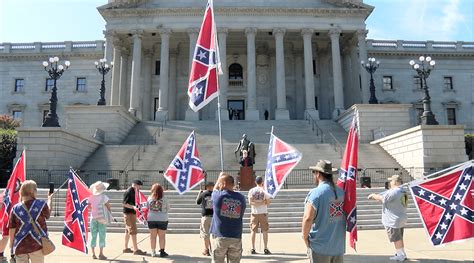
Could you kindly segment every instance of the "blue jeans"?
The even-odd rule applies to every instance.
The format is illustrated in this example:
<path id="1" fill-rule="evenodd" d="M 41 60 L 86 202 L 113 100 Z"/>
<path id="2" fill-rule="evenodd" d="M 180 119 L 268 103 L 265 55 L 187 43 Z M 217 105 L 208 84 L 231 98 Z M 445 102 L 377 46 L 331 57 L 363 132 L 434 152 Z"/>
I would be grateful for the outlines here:
<path id="1" fill-rule="evenodd" d="M 93 248 L 97 247 L 96 246 L 97 235 L 99 235 L 99 247 L 101 248 L 105 247 L 106 236 L 106 232 L 107 226 L 106 224 L 99 223 L 97 220 L 93 219 L 91 221 L 91 247 Z"/>

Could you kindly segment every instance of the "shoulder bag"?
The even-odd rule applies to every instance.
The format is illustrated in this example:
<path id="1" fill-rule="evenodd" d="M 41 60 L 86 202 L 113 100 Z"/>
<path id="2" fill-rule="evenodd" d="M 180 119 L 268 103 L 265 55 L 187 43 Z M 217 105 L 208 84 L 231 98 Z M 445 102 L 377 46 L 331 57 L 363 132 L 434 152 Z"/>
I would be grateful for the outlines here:
<path id="1" fill-rule="evenodd" d="M 52 253 L 55 249 L 55 246 L 51 240 L 46 236 L 42 236 L 40 231 L 39 231 L 38 227 L 32 217 L 29 211 L 29 210 L 23 202 L 22 204 L 28 215 L 30 219 L 30 223 L 31 223 L 34 229 L 34 230 L 39 237 L 40 235 L 42 247 L 42 252 L 45 256 Z"/>

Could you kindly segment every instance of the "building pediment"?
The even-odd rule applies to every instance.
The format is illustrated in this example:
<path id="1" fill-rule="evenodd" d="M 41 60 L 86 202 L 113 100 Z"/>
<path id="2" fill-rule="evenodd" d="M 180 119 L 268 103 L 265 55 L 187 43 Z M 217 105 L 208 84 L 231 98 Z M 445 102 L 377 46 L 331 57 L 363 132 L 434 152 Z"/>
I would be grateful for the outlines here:
<path id="1" fill-rule="evenodd" d="M 292 15 L 343 16 L 363 16 L 366 18 L 372 11 L 374 7 L 361 3 L 360 0 L 302 0 L 295 2 L 289 8 L 287 0 L 276 1 L 272 1 L 271 5 L 263 1 L 243 0 L 239 1 L 231 0 L 221 0 L 214 3 L 215 11 L 217 15 L 231 16 L 266 15 Z M 98 7 L 99 11 L 105 19 L 113 17 L 148 16 L 162 15 L 169 16 L 201 16 L 204 8 L 203 2 L 190 0 L 186 1 L 152 0 L 110 0 L 108 4 Z"/>

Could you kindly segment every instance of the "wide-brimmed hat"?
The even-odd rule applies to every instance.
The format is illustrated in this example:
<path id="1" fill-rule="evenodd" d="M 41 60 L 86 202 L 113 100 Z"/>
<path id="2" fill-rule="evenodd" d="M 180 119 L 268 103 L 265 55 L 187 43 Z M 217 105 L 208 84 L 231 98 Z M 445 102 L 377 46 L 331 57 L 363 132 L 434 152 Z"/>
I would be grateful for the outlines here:
<path id="1" fill-rule="evenodd" d="M 98 181 L 90 186 L 90 190 L 91 190 L 93 195 L 99 195 L 103 193 L 109 186 L 109 184 L 101 181 Z"/>
<path id="2" fill-rule="evenodd" d="M 317 164 L 314 166 L 310 166 L 309 169 L 312 170 L 320 172 L 326 174 L 332 174 L 336 172 L 338 170 L 334 168 L 332 168 L 332 164 L 330 161 L 326 160 L 319 160 Z"/>
<path id="3" fill-rule="evenodd" d="M 388 178 L 388 181 L 399 182 L 397 183 L 402 183 L 402 179 L 400 175 L 396 174 Z"/>

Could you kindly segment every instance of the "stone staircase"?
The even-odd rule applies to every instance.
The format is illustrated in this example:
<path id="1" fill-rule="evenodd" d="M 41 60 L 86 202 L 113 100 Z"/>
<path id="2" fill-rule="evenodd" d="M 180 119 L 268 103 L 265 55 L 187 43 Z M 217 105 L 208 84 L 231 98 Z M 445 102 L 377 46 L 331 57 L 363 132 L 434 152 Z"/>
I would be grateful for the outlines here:
<path id="1" fill-rule="evenodd" d="M 160 124 L 156 122 L 141 122 L 133 129 L 121 145 L 105 145 L 99 148 L 85 163 L 80 169 L 85 170 L 119 170 L 156 171 L 165 170 L 189 134 L 193 129 L 196 133 L 197 142 L 201 160 L 206 170 L 220 170 L 218 125 L 216 121 L 169 121 L 163 131 L 159 131 Z M 320 159 L 327 159 L 338 165 L 341 161 L 341 149 L 336 151 L 330 133 L 344 146 L 347 136 L 347 132 L 335 122 L 330 120 L 324 120 L 318 121 L 318 125 L 324 130 L 323 143 L 321 143 L 321 135 L 316 136 L 308 122 L 301 120 L 293 120 L 289 121 L 223 121 L 222 126 L 222 135 L 224 154 L 224 170 L 238 170 L 239 168 L 234 152 L 242 134 L 246 133 L 251 141 L 255 143 L 257 156 L 254 170 L 265 170 L 265 158 L 268 148 L 269 134 L 273 125 L 275 135 L 292 145 L 303 153 L 303 159 L 295 169 L 305 169 Z M 378 145 L 360 144 L 359 149 L 359 168 L 388 167 L 399 167 L 398 163 L 382 149 Z"/>
<path id="2" fill-rule="evenodd" d="M 274 233 L 283 232 L 297 232 L 301 231 L 301 222 L 304 210 L 304 201 L 309 189 L 299 189 L 297 190 L 281 190 L 270 206 L 269 213 L 270 231 Z M 169 221 L 169 228 L 168 233 L 178 233 L 195 234 L 199 233 L 200 215 L 200 207 L 194 203 L 197 195 L 198 191 L 192 191 L 180 196 L 174 191 L 166 191 L 165 194 L 169 199 L 170 204 Z M 371 193 L 379 193 L 385 189 L 379 188 L 374 188 L 370 189 L 357 189 L 358 229 L 382 229 L 381 220 L 381 204 L 367 200 L 367 196 Z M 60 190 L 53 203 L 52 215 L 48 222 L 48 227 L 50 231 L 55 231 L 59 232 L 63 230 L 63 221 L 65 201 L 65 190 Z M 113 215 L 117 219 L 118 223 L 113 223 L 108 226 L 108 231 L 120 233 L 124 231 L 122 208 L 122 201 L 123 191 L 112 191 L 106 192 L 110 199 Z M 407 227 L 421 227 L 422 225 L 414 204 L 410 195 L 408 212 L 409 218 Z M 244 232 L 249 233 L 250 208 L 247 207 L 244 219 Z M 45 199 L 47 194 L 47 189 L 40 189 L 38 195 L 40 199 Z M 139 233 L 148 233 L 147 227 L 139 223 Z M 246 196 L 248 192 L 241 192 Z M 148 195 L 148 191 L 143 192 Z"/>

